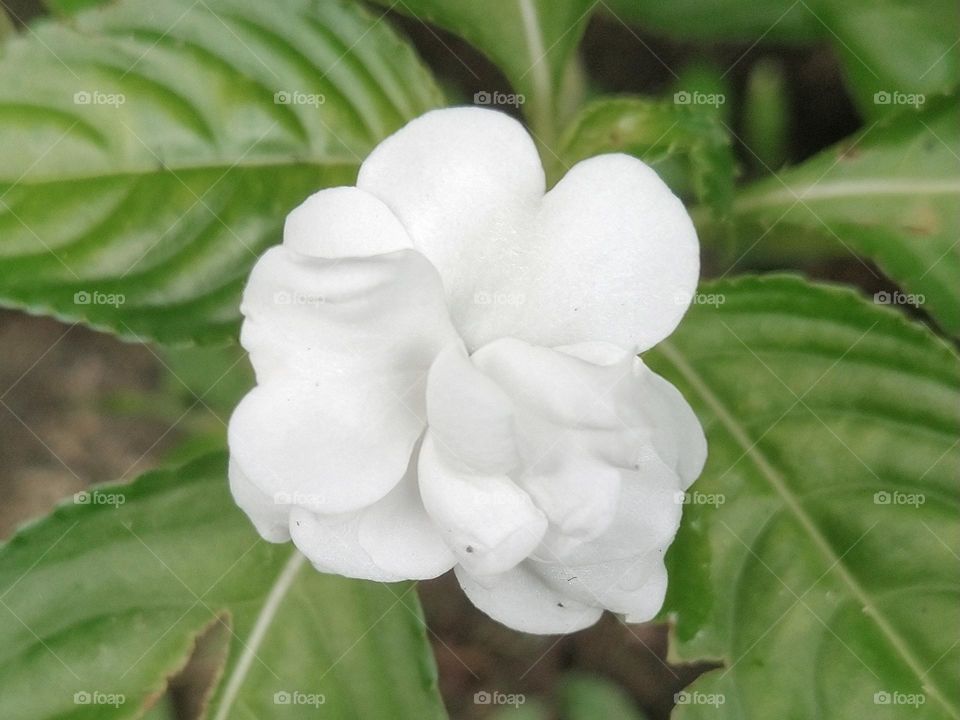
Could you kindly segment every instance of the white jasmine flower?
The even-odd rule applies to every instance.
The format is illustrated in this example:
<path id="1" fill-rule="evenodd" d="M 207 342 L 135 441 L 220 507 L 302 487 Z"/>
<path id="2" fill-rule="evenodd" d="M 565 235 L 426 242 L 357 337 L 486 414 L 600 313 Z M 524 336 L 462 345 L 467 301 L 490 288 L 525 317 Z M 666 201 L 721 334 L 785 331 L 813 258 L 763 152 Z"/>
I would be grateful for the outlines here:
<path id="1" fill-rule="evenodd" d="M 667 587 L 663 556 L 678 529 L 682 506 L 675 498 L 697 478 L 707 454 L 702 429 L 680 393 L 634 356 L 672 333 L 694 295 L 699 267 L 697 235 L 681 203 L 645 163 L 624 155 L 604 155 L 579 163 L 548 193 L 536 149 L 521 125 L 503 114 L 473 107 L 429 112 L 382 142 L 362 165 L 356 186 L 322 190 L 288 215 L 283 244 L 267 251 L 253 269 L 243 299 L 241 341 L 250 354 L 258 384 L 239 405 L 230 421 L 230 482 L 235 498 L 268 541 L 293 541 L 320 571 L 382 581 L 433 578 L 455 566 L 461 585 L 478 608 L 511 627 L 537 633 L 567 632 L 593 624 L 605 608 L 639 622 L 656 615 Z"/>

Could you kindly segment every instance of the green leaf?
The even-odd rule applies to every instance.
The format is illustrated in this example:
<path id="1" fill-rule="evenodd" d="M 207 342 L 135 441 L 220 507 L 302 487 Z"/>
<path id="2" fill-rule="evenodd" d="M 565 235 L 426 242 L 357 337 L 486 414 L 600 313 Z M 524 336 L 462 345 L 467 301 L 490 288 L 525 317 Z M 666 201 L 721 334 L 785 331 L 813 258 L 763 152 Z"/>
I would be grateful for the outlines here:
<path id="1" fill-rule="evenodd" d="M 130 485 L 100 486 L 87 493 L 88 503 L 63 505 L 50 516 L 20 531 L 0 552 L 0 585 L 3 589 L 0 632 L 0 715 L 6 720 L 113 720 L 136 717 L 144 704 L 163 691 L 167 678 L 185 663 L 199 634 L 220 620 L 229 626 L 229 657 L 207 715 L 212 720 L 306 716 L 324 696 L 320 712 L 328 718 L 441 718 L 444 714 L 436 689 L 436 675 L 413 585 L 369 583 L 316 573 L 289 544 L 273 545 L 260 540 L 243 514 L 235 507 L 227 488 L 224 456 L 219 453 L 176 470 L 150 473 Z M 87 693 L 88 698 L 113 699 L 113 704 L 76 704 L 75 693 Z M 290 707 L 279 707 L 273 700 L 277 700 L 292 699 Z"/>
<path id="2" fill-rule="evenodd" d="M 960 459 L 960 359 L 946 343 L 896 312 L 866 302 L 853 291 L 782 276 L 707 283 L 678 331 L 644 359 L 678 386 L 697 411 L 708 435 L 709 459 L 703 475 L 688 492 L 681 531 L 668 556 L 671 580 L 664 613 L 675 617 L 671 659 L 714 659 L 724 664 L 687 689 L 674 718 L 824 718 L 850 720 L 920 717 L 929 720 L 960 717 L 960 643 L 958 559 L 960 528 L 956 521 L 960 499 L 954 471 Z M 920 712 L 905 703 L 922 695 Z"/>
<path id="3" fill-rule="evenodd" d="M 718 215 L 726 215 L 732 203 L 734 163 L 729 137 L 714 106 L 677 103 L 673 101 L 623 97 L 602 99 L 587 105 L 567 130 L 561 143 L 560 157 L 567 166 L 600 153 L 623 152 L 637 156 L 655 168 L 673 190 L 681 195 L 691 196 L 708 205 Z"/>
<path id="4" fill-rule="evenodd" d="M 559 96 L 569 61 L 579 41 L 594 4 L 589 0 L 497 0 L 493 2 L 478 2 L 474 0 L 401 0 L 400 4 L 387 0 L 374 0 L 380 4 L 432 23 L 461 36 L 488 56 L 501 69 L 517 92 L 525 96 L 524 111 L 531 122 L 539 142 L 550 148 L 557 132 L 557 111 L 561 104 Z"/>
<path id="5" fill-rule="evenodd" d="M 239 293 L 252 262 L 264 248 L 279 241 L 284 215 L 310 193 L 324 186 L 352 183 L 361 160 L 381 138 L 441 101 L 437 90 L 412 50 L 383 23 L 354 4 L 289 0 L 270 5 L 249 0 L 213 0 L 209 2 L 125 0 L 102 9 L 80 13 L 68 23 L 41 22 L 8 45 L 0 66 L 0 141 L 5 149 L 0 182 L 0 304 L 84 322 L 135 339 L 218 341 L 234 336 L 238 322 Z"/>
<path id="6" fill-rule="evenodd" d="M 960 85 L 960 48 L 957 44 L 957 30 L 960 25 L 960 5 L 953 0 L 917 0 L 907 3 L 896 0 L 821 0 L 816 6 L 818 14 L 829 31 L 825 36 L 833 41 L 842 61 L 849 85 L 861 111 L 867 118 L 877 118 L 928 98 L 912 99 L 916 95 L 927 96 L 950 91 Z"/>
<path id="7" fill-rule="evenodd" d="M 808 235 L 819 236 L 845 255 L 853 251 L 872 260 L 913 297 L 891 296 L 891 300 L 909 301 L 926 309 L 949 333 L 960 333 L 960 197 L 960 161 L 954 148 L 960 147 L 960 101 L 940 98 L 919 115 L 911 112 L 867 127 L 857 139 L 845 141 L 810 160 L 746 188 L 735 197 L 734 212 L 743 228 L 738 234 L 747 252 L 757 245 L 775 246 L 777 250 L 798 240 L 805 243 Z"/>

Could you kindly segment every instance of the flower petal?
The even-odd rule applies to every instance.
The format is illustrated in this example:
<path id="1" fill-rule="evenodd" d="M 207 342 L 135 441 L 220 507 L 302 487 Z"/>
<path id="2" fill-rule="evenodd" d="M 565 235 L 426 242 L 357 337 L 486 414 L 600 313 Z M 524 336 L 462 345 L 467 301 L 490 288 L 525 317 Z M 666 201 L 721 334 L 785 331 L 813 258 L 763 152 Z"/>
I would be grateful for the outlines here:
<path id="1" fill-rule="evenodd" d="M 480 372 L 466 356 L 461 343 L 450 346 L 440 353 L 431 367 L 427 387 L 427 412 L 433 438 L 454 460 L 480 474 L 507 474 L 518 465 L 519 461 L 516 445 L 513 411 L 513 404 L 498 385 Z"/>
<path id="2" fill-rule="evenodd" d="M 528 495 L 505 475 L 491 475 L 472 472 L 436 443 L 431 429 L 426 433 L 420 453 L 419 466 L 420 491 L 426 511 L 441 529 L 444 538 L 463 566 L 474 574 L 489 574 L 503 572 L 523 560 L 540 542 L 546 530 L 547 520 Z"/>
<path id="3" fill-rule="evenodd" d="M 416 119 L 379 144 L 361 165 L 356 186 L 382 199 L 400 219 L 414 241 L 415 247 L 426 255 L 438 269 L 451 298 L 453 316 L 460 319 L 473 309 L 473 293 L 484 288 L 475 286 L 478 275 L 496 271 L 502 259 L 521 248 L 525 237 L 516 238 L 517 225 L 534 213 L 545 192 L 544 172 L 532 139 L 520 123 L 503 113 L 475 107 L 462 107 L 431 111 Z"/>
<path id="4" fill-rule="evenodd" d="M 425 423 L 425 386 L 428 369 L 439 350 L 456 339 L 443 303 L 441 285 L 434 269 L 421 254 L 406 250 L 370 258 L 331 260 L 308 257 L 281 246 L 268 251 L 255 266 L 244 296 L 242 342 L 249 352 L 260 384 L 243 399 L 231 419 L 228 436 L 231 452 L 252 482 L 268 497 L 281 492 L 299 497 L 295 503 L 331 514 L 356 510 L 385 496 L 403 475 Z M 298 293 L 321 297 L 323 302 L 303 303 L 292 301 Z"/>
<path id="5" fill-rule="evenodd" d="M 523 564 L 505 572 L 494 576 L 476 577 L 460 566 L 455 568 L 455 574 L 463 590 L 475 606 L 492 618 L 509 627 L 524 632 L 540 634 L 561 634 L 573 632 L 593 625 L 602 616 L 602 609 L 570 598 L 547 584 Z"/>
<path id="6" fill-rule="evenodd" d="M 355 187 L 336 187 L 322 190 L 310 196 L 286 217 L 283 236 L 285 247 L 306 255 L 325 258 L 366 257 L 412 248 L 412 242 L 399 220 L 380 199 Z"/>
<path id="7" fill-rule="evenodd" d="M 501 113 L 477 108 L 456 108 L 434 111 L 416 119 L 379 145 L 362 165 L 356 185 L 381 199 L 400 219 L 415 244 L 437 267 L 447 290 L 453 321 L 471 351 L 501 337 L 516 337 L 547 347 L 600 339 L 625 348 L 645 350 L 673 331 L 693 297 L 699 270 L 699 249 L 695 230 L 683 206 L 651 168 L 628 155 L 605 155 L 580 162 L 546 196 L 543 172 L 533 142 L 520 123 Z"/>
<path id="8" fill-rule="evenodd" d="M 417 487 L 415 463 L 411 462 L 408 472 L 392 491 L 379 501 L 357 512 L 335 515 L 320 515 L 303 508 L 294 508 L 291 513 L 290 530 L 294 542 L 319 571 L 352 577 L 386 582 L 437 577 L 453 567 L 456 560 L 443 541 L 436 527 L 424 511 Z"/>
<path id="9" fill-rule="evenodd" d="M 617 613 L 625 613 L 634 617 L 653 616 L 662 604 L 665 582 L 659 579 L 663 573 L 663 558 L 679 527 L 682 504 L 677 502 L 679 479 L 655 454 L 651 454 L 636 472 L 623 472 L 620 501 L 615 519 L 603 535 L 579 546 L 564 557 L 540 558 L 528 564 L 546 583 L 586 604 L 595 604 Z"/>
<path id="10" fill-rule="evenodd" d="M 537 286 L 527 291 L 522 331 L 515 334 L 539 345 L 555 346 L 597 339 L 639 352 L 652 346 L 673 332 L 694 296 L 699 274 L 699 246 L 695 229 L 682 203 L 648 165 L 626 154 L 601 155 L 576 164 L 545 197 L 538 218 L 539 233 L 545 240 L 541 253 L 528 255 L 529 263 L 538 270 Z"/>
<path id="11" fill-rule="evenodd" d="M 290 508 L 286 505 L 277 503 L 274 498 L 262 492 L 246 475 L 235 458 L 231 457 L 228 464 L 229 485 L 235 502 L 248 516 L 261 536 L 269 542 L 286 542 L 290 540 L 289 525 Z"/>

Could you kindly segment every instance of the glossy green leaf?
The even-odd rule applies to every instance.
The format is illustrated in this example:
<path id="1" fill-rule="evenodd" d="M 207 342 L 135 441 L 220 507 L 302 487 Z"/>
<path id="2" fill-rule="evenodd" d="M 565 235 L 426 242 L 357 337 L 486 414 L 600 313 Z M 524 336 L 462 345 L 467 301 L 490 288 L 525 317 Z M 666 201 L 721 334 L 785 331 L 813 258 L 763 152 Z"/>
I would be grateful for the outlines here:
<path id="1" fill-rule="evenodd" d="M 701 677 L 678 698 L 677 719 L 818 718 L 844 720 L 960 717 L 960 643 L 958 554 L 960 494 L 954 473 L 960 458 L 960 361 L 952 349 L 922 326 L 840 287 L 815 285 L 783 276 L 707 283 L 677 332 L 644 359 L 678 386 L 697 411 L 708 435 L 709 459 L 703 475 L 688 492 L 681 531 L 668 556 L 671 579 L 664 615 L 673 615 L 672 660 L 713 659 L 724 666 Z"/>
<path id="2" fill-rule="evenodd" d="M 655 168 L 673 190 L 683 196 L 693 197 L 709 206 L 719 215 L 727 214 L 732 200 L 734 172 L 734 163 L 729 137 L 714 106 L 682 102 L 691 94 L 687 91 L 687 95 L 678 95 L 678 100 L 654 100 L 638 98 L 615 98 L 598 100 L 585 107 L 566 132 L 561 144 L 560 156 L 566 166 L 600 153 L 623 152 L 637 156 Z"/>
<path id="3" fill-rule="evenodd" d="M 909 107 L 916 107 L 935 94 L 947 92 L 960 85 L 960 46 L 957 42 L 960 25 L 960 4 L 952 0 L 822 0 L 814 5 L 828 32 L 825 37 L 832 40 L 841 59 L 851 91 L 865 117 L 876 118 Z"/>
<path id="4" fill-rule="evenodd" d="M 743 227 L 739 234 L 743 252 L 766 246 L 778 250 L 814 235 L 832 244 L 844 255 L 854 252 L 872 260 L 904 288 L 905 293 L 887 295 L 890 302 L 923 307 L 950 333 L 960 333 L 960 176 L 960 101 L 941 98 L 920 114 L 908 112 L 885 122 L 871 124 L 856 138 L 845 141 L 797 167 L 781 172 L 739 192 L 733 211 Z"/>
<path id="5" fill-rule="evenodd" d="M 226 484 L 225 457 L 214 454 L 175 471 L 153 472 L 128 485 L 100 486 L 85 494 L 86 502 L 63 505 L 50 516 L 20 531 L 0 551 L 0 585 L 3 589 L 0 628 L 0 714 L 5 720 L 116 720 L 136 717 L 146 702 L 152 701 L 191 653 L 196 637 L 219 620 L 229 627 L 229 654 L 207 714 L 211 720 L 321 716 L 327 718 L 440 718 L 444 715 L 436 687 L 436 673 L 412 584 L 383 585 L 318 574 L 289 544 L 272 545 L 261 540 L 232 501 Z"/>
<path id="6" fill-rule="evenodd" d="M 464 38 L 484 53 L 501 69 L 516 91 L 525 97 L 522 107 L 541 143 L 551 147 L 558 129 L 556 117 L 565 73 L 572 54 L 577 46 L 594 4 L 589 0 L 494 0 L 490 3 L 473 0 L 402 0 L 398 3 L 387 0 L 374 0 L 382 5 L 437 25 Z"/>
<path id="7" fill-rule="evenodd" d="M 239 291 L 256 256 L 278 240 L 286 212 L 323 185 L 352 184 L 359 162 L 380 139 L 441 101 L 437 89 L 412 50 L 381 21 L 355 3 L 290 0 L 271 5 L 248 0 L 174 1 L 123 0 L 104 8 L 80 13 L 68 23 L 37 22 L 32 32 L 8 43 L 0 67 L 0 139 L 5 151 L 0 173 L 0 304 L 85 322 L 136 339 L 215 341 L 232 336 L 237 328 Z"/>

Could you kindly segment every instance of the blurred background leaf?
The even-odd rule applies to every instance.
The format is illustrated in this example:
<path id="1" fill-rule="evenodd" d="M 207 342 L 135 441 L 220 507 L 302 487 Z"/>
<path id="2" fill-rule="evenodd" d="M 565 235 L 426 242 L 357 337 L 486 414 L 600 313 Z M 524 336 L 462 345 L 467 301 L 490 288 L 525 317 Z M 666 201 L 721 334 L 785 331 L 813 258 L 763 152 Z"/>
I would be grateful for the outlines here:
<path id="1" fill-rule="evenodd" d="M 218 453 L 176 470 L 153 472 L 126 486 L 99 486 L 86 493 L 87 502 L 63 505 L 47 518 L 23 529 L 0 549 L 0 586 L 5 588 L 4 610 L 17 620 L 0 625 L 0 714 L 6 720 L 74 719 L 111 720 L 135 717 L 164 690 L 168 678 L 186 663 L 199 636 L 212 626 L 229 629 L 227 665 L 209 679 L 218 682 L 207 718 L 277 717 L 276 693 L 323 695 L 323 717 L 342 718 L 392 717 L 416 720 L 445 717 L 437 691 L 435 670 L 413 584 L 374 584 L 317 573 L 289 544 L 273 545 L 261 540 L 231 498 L 226 481 L 226 458 Z M 76 704 L 75 692 L 125 695 L 118 705 Z M 283 710 L 314 713 L 318 707 L 309 704 Z"/>
<path id="2" fill-rule="evenodd" d="M 237 329 L 239 294 L 252 262 L 265 247 L 279 241 L 284 215 L 307 195 L 326 185 L 352 184 L 360 161 L 381 138 L 442 101 L 436 87 L 410 47 L 383 22 L 352 3 L 288 0 L 269 7 L 247 0 L 215 0 L 200 4 L 179 0 L 158 4 L 141 0 L 123 0 L 108 7 L 79 14 L 68 23 L 37 21 L 29 33 L 9 42 L 0 70 L 0 139 L 6 149 L 0 179 L 0 304 L 84 322 L 131 339 L 214 341 L 232 337 Z"/>
<path id="3" fill-rule="evenodd" d="M 673 718 L 827 717 L 837 720 L 901 718 L 913 707 L 875 701 L 875 693 L 922 694 L 924 719 L 955 718 L 960 710 L 960 687 L 954 681 L 960 668 L 960 617 L 954 612 L 960 591 L 956 567 L 960 538 L 956 515 L 960 500 L 954 470 L 960 460 L 960 363 L 954 350 L 923 327 L 886 308 L 870 305 L 848 288 L 812 285 L 800 279 L 781 276 L 706 283 L 678 331 L 644 358 L 676 385 L 693 405 L 706 429 L 710 451 L 706 470 L 687 495 L 682 528 L 668 555 L 670 583 L 663 616 L 675 616 L 673 660 L 710 658 L 724 664 L 693 683 Z"/>
<path id="4" fill-rule="evenodd" d="M 960 159 L 960 101 L 956 97 L 931 99 L 921 114 L 905 111 L 888 120 L 870 124 L 857 137 L 846 140 L 803 163 L 739 190 L 734 205 L 741 263 L 783 263 L 790 256 L 802 258 L 810 252 L 848 256 L 854 252 L 873 261 L 918 302 L 898 304 L 926 310 L 951 334 L 960 334 Z"/>
<path id="5" fill-rule="evenodd" d="M 492 2 L 478 2 L 471 0 L 375 0 L 379 4 L 434 24 L 460 36 L 482 51 L 502 70 L 517 92 L 526 96 L 522 107 L 540 144 L 551 148 L 564 118 L 558 117 L 558 111 L 563 105 L 560 96 L 571 57 L 581 38 L 583 30 L 596 3 L 591 0 L 496 0 Z"/>

